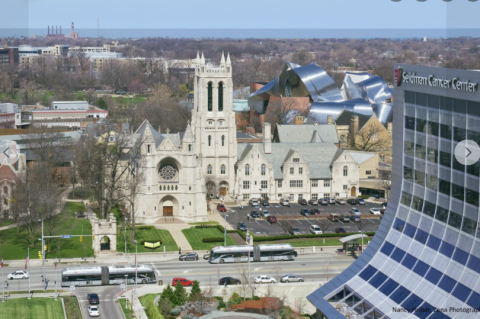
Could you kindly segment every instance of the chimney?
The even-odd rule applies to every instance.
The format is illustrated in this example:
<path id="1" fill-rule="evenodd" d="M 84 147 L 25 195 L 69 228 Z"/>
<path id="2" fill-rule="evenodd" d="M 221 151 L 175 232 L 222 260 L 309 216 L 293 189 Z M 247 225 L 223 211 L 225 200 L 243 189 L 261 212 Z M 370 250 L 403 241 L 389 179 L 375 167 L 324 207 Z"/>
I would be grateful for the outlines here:
<path id="1" fill-rule="evenodd" d="M 332 115 L 328 115 L 327 118 L 327 124 L 333 124 L 332 119 Z"/>
<path id="2" fill-rule="evenodd" d="M 304 117 L 302 116 L 296 116 L 295 119 L 295 125 L 303 125 L 304 123 Z"/>
<path id="3" fill-rule="evenodd" d="M 271 154 L 271 139 L 272 141 L 271 132 L 271 124 L 267 122 L 264 122 L 262 127 L 263 133 L 264 153 L 267 154 Z"/>
<path id="4" fill-rule="evenodd" d="M 355 115 L 351 117 L 350 130 L 350 134 L 352 137 L 352 143 L 355 143 L 355 137 L 359 129 L 359 120 L 358 116 Z"/>
<path id="5" fill-rule="evenodd" d="M 50 35 L 50 26 L 48 26 L 48 35 Z"/>
<path id="6" fill-rule="evenodd" d="M 393 125 L 392 122 L 388 122 L 387 125 L 387 131 L 390 133 L 392 133 L 393 129 Z"/>
<path id="7" fill-rule="evenodd" d="M 56 26 L 55 29 L 55 34 L 58 34 L 58 26 Z"/>
<path id="8" fill-rule="evenodd" d="M 61 27 L 60 25 L 60 34 L 62 34 Z"/>

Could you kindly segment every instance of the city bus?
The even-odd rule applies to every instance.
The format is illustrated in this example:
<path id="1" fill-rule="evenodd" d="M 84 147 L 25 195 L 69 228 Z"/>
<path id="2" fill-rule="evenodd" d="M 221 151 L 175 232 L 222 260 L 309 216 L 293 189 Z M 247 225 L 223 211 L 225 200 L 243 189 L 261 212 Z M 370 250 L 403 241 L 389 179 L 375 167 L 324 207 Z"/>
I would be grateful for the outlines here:
<path id="1" fill-rule="evenodd" d="M 148 283 L 156 283 L 156 278 L 155 273 L 151 266 L 143 265 L 137 265 L 136 270 L 134 265 L 118 265 L 116 266 L 81 267 L 62 269 L 62 281 L 61 285 L 65 287 L 72 286 L 108 285 L 116 285 L 124 283 L 132 284 L 135 283 L 135 272 L 137 272 L 137 283 L 147 284 Z"/>
<path id="2" fill-rule="evenodd" d="M 209 261 L 211 263 L 224 263 L 247 262 L 250 254 L 250 261 L 254 262 L 259 261 L 277 261 L 292 260 L 297 256 L 297 252 L 293 249 L 295 248 L 289 244 L 266 244 L 262 245 L 253 245 L 221 246 L 213 247 L 210 252 Z"/>

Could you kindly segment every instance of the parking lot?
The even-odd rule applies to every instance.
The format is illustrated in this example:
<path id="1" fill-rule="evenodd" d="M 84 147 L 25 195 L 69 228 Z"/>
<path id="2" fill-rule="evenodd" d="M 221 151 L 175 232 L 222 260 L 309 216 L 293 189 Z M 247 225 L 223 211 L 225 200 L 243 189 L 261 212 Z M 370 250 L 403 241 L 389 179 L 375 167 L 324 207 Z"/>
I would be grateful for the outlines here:
<path id="1" fill-rule="evenodd" d="M 310 233 L 309 229 L 311 225 L 316 224 L 314 217 L 307 219 L 299 213 L 301 209 L 320 209 L 320 216 L 327 216 L 333 212 L 340 216 L 348 213 L 353 206 L 360 211 L 362 215 L 371 215 L 370 208 L 377 208 L 381 209 L 381 205 L 374 203 L 367 203 L 364 205 L 353 205 L 347 204 L 343 205 L 335 204 L 331 204 L 326 206 L 318 205 L 309 205 L 303 206 L 297 203 L 291 203 L 291 207 L 284 207 L 277 203 L 272 203 L 270 207 L 266 208 L 262 206 L 256 208 L 246 205 L 242 209 L 238 206 L 233 207 L 231 206 L 227 207 L 227 212 L 220 213 L 223 217 L 227 214 L 227 221 L 232 227 L 236 228 L 238 222 L 244 222 L 248 229 L 257 234 L 262 234 L 270 236 L 283 235 L 286 233 L 278 223 L 271 224 L 262 218 L 255 219 L 251 218 L 248 220 L 247 216 L 254 210 L 259 212 L 261 207 L 262 211 L 268 210 L 272 216 L 294 216 L 299 218 L 287 220 L 289 224 L 298 228 L 302 234 L 306 234 Z M 334 233 L 336 228 L 344 228 L 346 232 L 360 232 L 355 223 L 338 221 L 331 223 L 326 233 Z M 381 220 L 378 218 L 370 219 L 364 218 L 366 225 L 364 229 L 365 232 L 376 231 Z"/>

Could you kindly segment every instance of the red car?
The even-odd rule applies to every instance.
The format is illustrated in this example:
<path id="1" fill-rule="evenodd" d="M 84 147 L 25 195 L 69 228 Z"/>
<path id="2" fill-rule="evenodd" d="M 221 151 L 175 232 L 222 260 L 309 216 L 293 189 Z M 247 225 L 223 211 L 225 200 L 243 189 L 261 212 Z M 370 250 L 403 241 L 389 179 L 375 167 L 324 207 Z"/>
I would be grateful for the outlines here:
<path id="1" fill-rule="evenodd" d="M 178 283 L 176 282 L 180 282 L 182 286 L 186 287 L 189 286 L 193 286 L 193 281 L 188 280 L 185 278 L 173 278 L 172 282 L 172 286 L 174 286 Z"/>
<path id="2" fill-rule="evenodd" d="M 221 212 L 226 212 L 226 207 L 222 204 L 217 204 L 217 209 Z"/>
<path id="3" fill-rule="evenodd" d="M 274 223 L 278 222 L 277 221 L 276 217 L 274 216 L 268 216 L 266 220 L 268 221 L 266 222 Z"/>

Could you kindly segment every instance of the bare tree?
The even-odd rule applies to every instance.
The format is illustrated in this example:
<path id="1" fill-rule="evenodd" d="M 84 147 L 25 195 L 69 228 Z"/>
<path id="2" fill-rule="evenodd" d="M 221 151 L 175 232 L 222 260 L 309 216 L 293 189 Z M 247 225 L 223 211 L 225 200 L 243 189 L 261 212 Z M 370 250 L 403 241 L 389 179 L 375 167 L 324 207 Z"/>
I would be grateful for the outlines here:
<path id="1" fill-rule="evenodd" d="M 362 243 L 361 246 L 362 254 L 364 249 L 363 246 L 363 234 L 365 229 L 367 225 L 367 223 L 363 220 L 362 220 L 358 222 L 355 222 L 356 227 L 358 228 L 362 235 L 362 240 L 361 238 Z"/>
<path id="2" fill-rule="evenodd" d="M 324 265 L 326 280 L 328 282 L 330 278 L 330 273 L 331 263 L 327 261 Z"/>
<path id="3" fill-rule="evenodd" d="M 290 224 L 288 220 L 278 220 L 277 223 L 285 233 L 286 234 L 287 234 L 290 228 Z"/>
<path id="4" fill-rule="evenodd" d="M 301 315 L 305 310 L 307 303 L 305 298 L 296 298 L 294 304 L 295 302 L 295 312 L 297 315 Z"/>
<path id="5" fill-rule="evenodd" d="M 332 224 L 329 220 L 325 218 L 326 219 L 319 219 L 317 222 L 317 224 L 322 231 L 322 233 L 325 233 L 332 225 Z"/>
<path id="6" fill-rule="evenodd" d="M 280 265 L 281 264 L 277 262 L 270 272 L 272 277 L 276 279 L 277 282 L 280 282 L 282 275 L 282 269 Z"/>
<path id="7" fill-rule="evenodd" d="M 355 132 L 349 132 L 347 136 L 347 140 L 349 144 L 348 148 L 360 151 L 380 151 L 385 150 L 391 147 L 391 138 L 389 134 L 386 134 L 386 129 L 381 124 L 377 123 L 374 123 L 367 125 Z"/>

